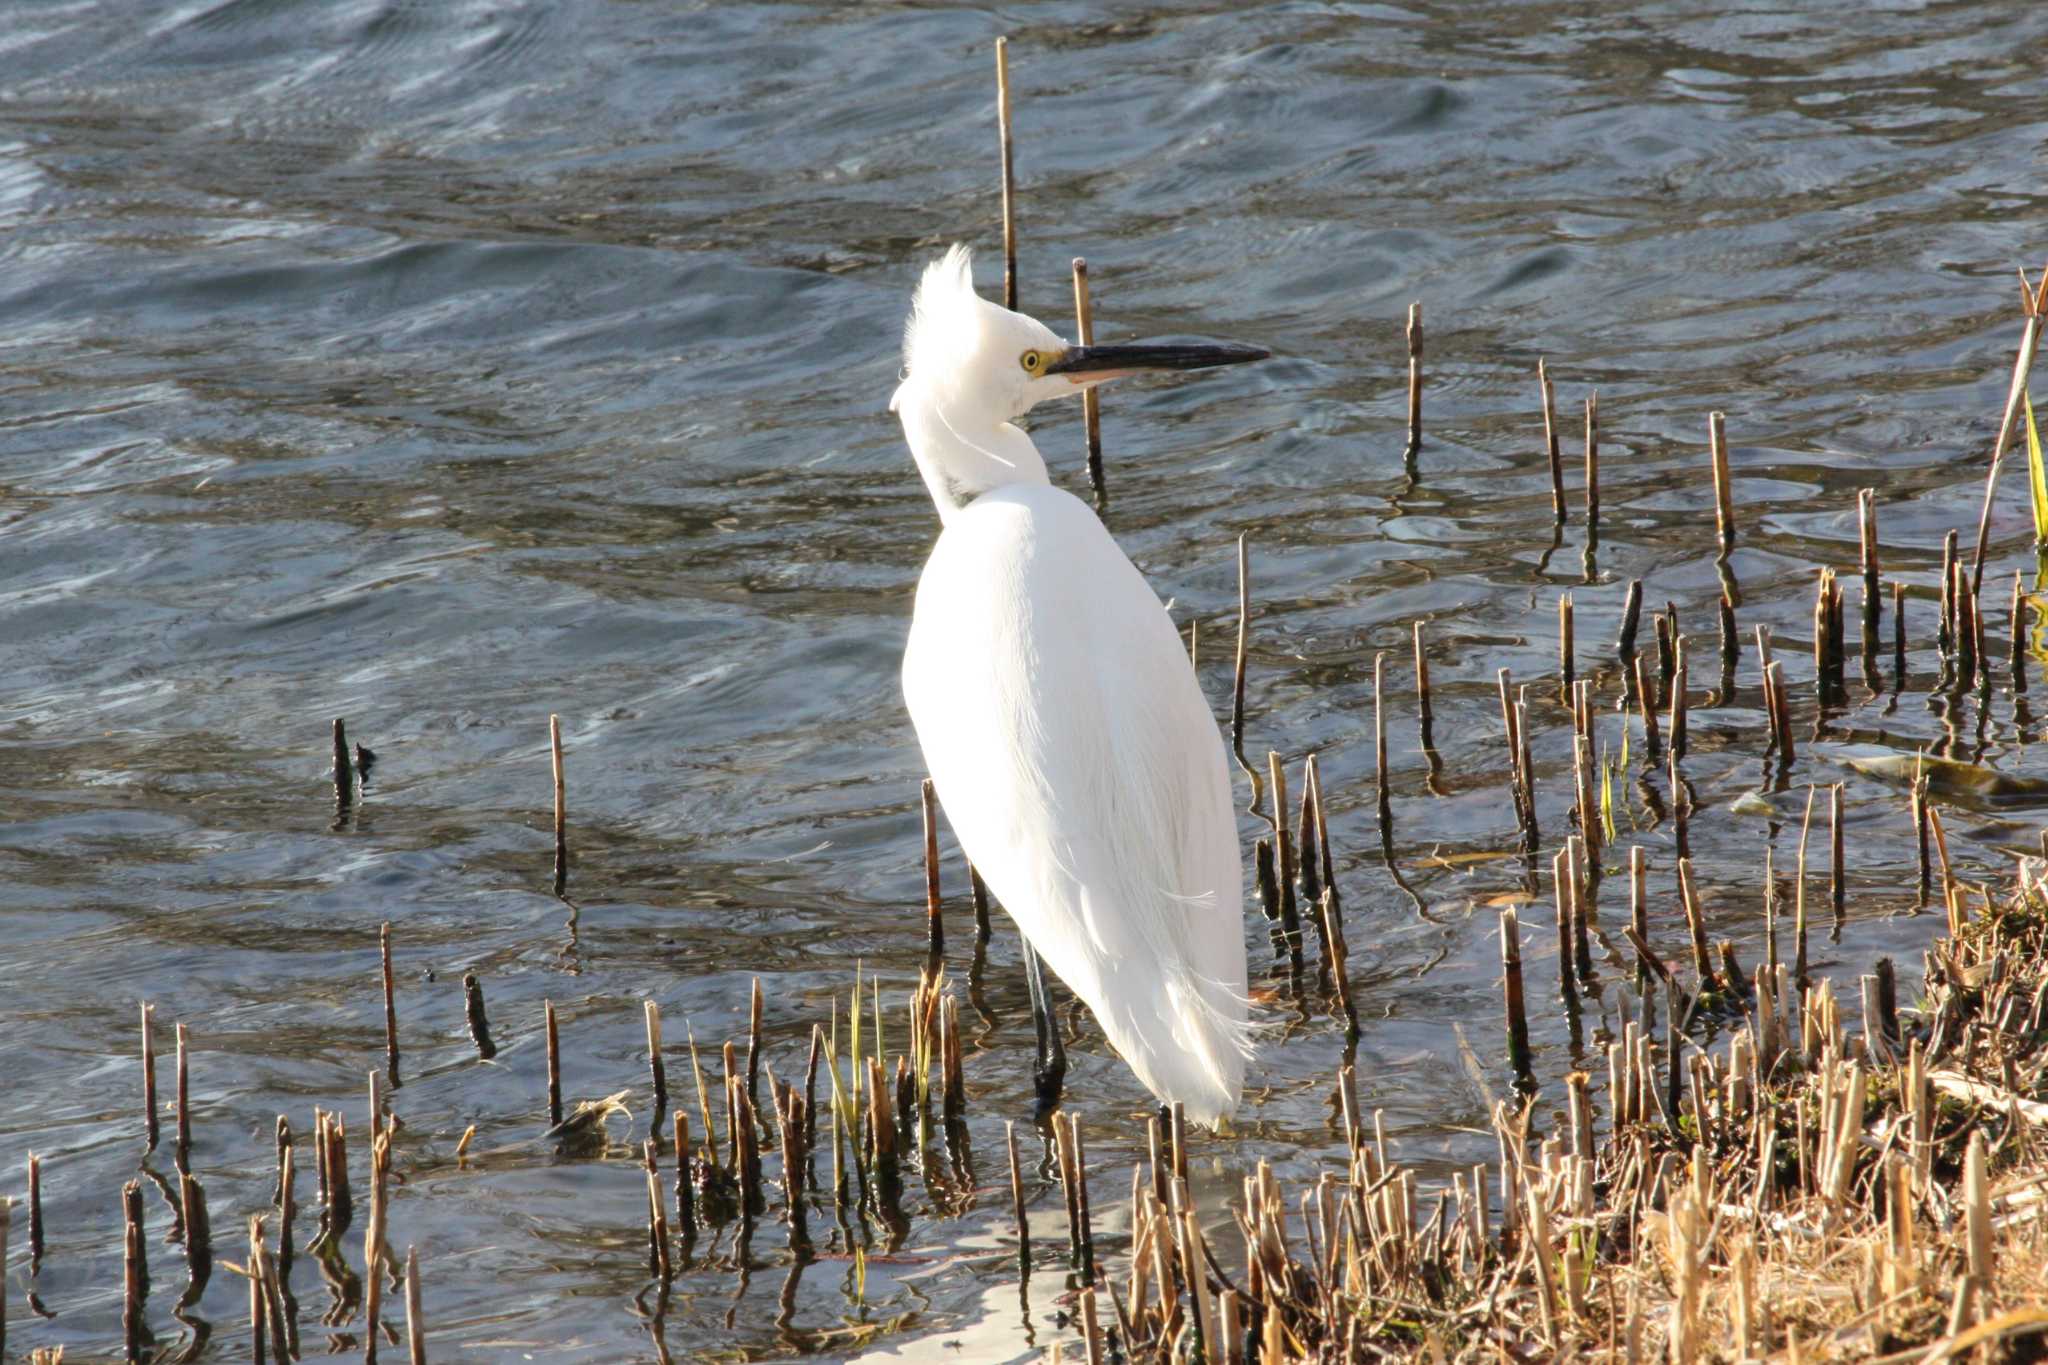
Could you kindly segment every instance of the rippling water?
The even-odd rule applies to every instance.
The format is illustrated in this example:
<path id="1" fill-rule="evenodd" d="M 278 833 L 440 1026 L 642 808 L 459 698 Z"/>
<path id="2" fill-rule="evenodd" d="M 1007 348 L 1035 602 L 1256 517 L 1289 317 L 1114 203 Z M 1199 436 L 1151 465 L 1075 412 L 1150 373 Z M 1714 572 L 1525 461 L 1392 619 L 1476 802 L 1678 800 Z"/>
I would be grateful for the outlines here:
<path id="1" fill-rule="evenodd" d="M 0 16 L 0 1074 L 0 1188 L 18 1193 L 25 1153 L 43 1154 L 52 1246 L 26 1314 L 20 1234 L 7 1284 L 16 1343 L 105 1352 L 119 1339 L 118 1189 L 138 1155 L 137 1000 L 192 1028 L 197 1167 L 223 1231 L 266 1202 L 273 1116 L 361 1110 L 364 1073 L 381 1059 L 376 927 L 393 922 L 406 1072 L 392 1241 L 420 1245 L 438 1354 L 466 1360 L 648 1360 L 639 1174 L 628 1158 L 562 1164 L 539 1151 L 541 999 L 561 1008 L 568 1090 L 595 1097 L 641 1077 L 640 1000 L 713 1045 L 743 1028 L 749 978 L 763 979 L 771 1064 L 787 1072 L 861 961 L 899 1002 L 922 954 L 918 760 L 894 674 L 934 516 L 885 407 L 914 273 L 946 241 L 998 245 L 991 39 L 1011 35 L 1025 308 L 1068 328 L 1068 258 L 1091 259 L 1101 336 L 1198 333 L 1271 347 L 1267 364 L 1106 396 L 1111 530 L 1203 639 L 1202 681 L 1226 705 L 1237 535 L 1253 543 L 1252 747 L 1324 754 L 1364 1014 L 1360 1085 L 1402 1156 L 1435 1173 L 1491 1155 L 1486 1102 L 1500 1094 L 1494 903 L 1520 895 L 1493 678 L 1553 670 L 1556 592 L 1576 592 L 1582 658 L 1614 700 L 1611 640 L 1628 580 L 1710 642 L 1716 596 L 1705 414 L 1727 410 L 1743 539 L 1731 561 L 1744 621 L 1778 631 L 1808 732 L 1811 568 L 1856 559 L 1855 489 L 1876 488 L 1887 574 L 1910 585 L 1914 660 L 1903 697 L 1852 695 L 1783 780 L 1763 769 L 1753 652 L 1730 699 L 1694 711 L 1695 845 L 1715 926 L 1755 959 L 1764 848 L 1789 862 L 1806 782 L 1846 781 L 1851 921 L 1822 955 L 1850 973 L 1923 944 L 1901 793 L 1844 767 L 1847 756 L 1930 745 L 2028 773 L 2035 727 L 2001 692 L 1986 716 L 1928 703 L 1940 537 L 1970 527 L 2017 332 L 2013 266 L 2041 253 L 2048 9 L 2021 5 L 1325 5 L 957 10 L 893 6 L 229 2 L 181 5 L 12 4 Z M 664 1329 L 671 1352 L 1019 1360 L 1063 1334 L 1055 1275 L 1020 1302 L 1007 1269 L 1000 1124 L 1028 1113 L 1028 1026 L 1013 933 L 998 930 L 968 1071 L 982 1198 L 856 1276 L 842 1257 L 791 1275 L 772 1226 L 741 1277 L 724 1249 L 684 1276 Z M 1318 1020 L 1268 1044 L 1235 1142 L 1206 1149 L 1209 1206 L 1259 1154 L 1305 1172 L 1334 1150 L 1326 1100 L 1342 1037 Z M 1578 509 L 1555 545 L 1533 373 L 1549 357 L 1568 431 L 1596 388 L 1603 428 L 1598 549 Z M 1070 1080 L 1112 1201 L 1139 1141 L 1144 1094 L 1088 1028 Z M 549 893 L 547 714 L 567 745 L 576 924 Z M 2031 814 L 1950 811 L 1952 850 L 1976 874 L 2034 838 Z M 1402 317 L 1419 299 L 1428 320 L 1428 443 L 1405 469 Z M 1388 663 L 1396 884 L 1372 815 L 1372 664 Z M 337 828 L 326 771 L 331 716 L 379 755 L 362 806 Z M 1652 851 L 1655 937 L 1676 944 L 1669 830 L 1632 790 L 1622 819 Z M 1565 827 L 1567 725 L 1545 692 L 1536 737 L 1547 835 Z M 1442 774 L 1415 743 L 1406 641 L 1428 621 Z M 1995 519 L 1990 585 L 2036 567 L 2018 478 Z M 460 974 L 482 976 L 503 1053 L 479 1064 L 462 1031 Z M 1061 482 L 1080 483 L 1078 414 L 1033 422 Z M 1537 1063 L 1554 1088 L 1572 1044 L 1545 1006 Z M 299 1268 L 309 1352 L 360 1330 L 320 1327 L 317 1285 Z M 243 1300 L 220 1275 L 199 1312 L 234 1333 Z M 452 1147 L 471 1123 L 488 1160 L 458 1170 Z M 1773 816 L 1728 809 L 1762 787 Z M 191 1358 L 240 1358 L 223 1336 Z"/>

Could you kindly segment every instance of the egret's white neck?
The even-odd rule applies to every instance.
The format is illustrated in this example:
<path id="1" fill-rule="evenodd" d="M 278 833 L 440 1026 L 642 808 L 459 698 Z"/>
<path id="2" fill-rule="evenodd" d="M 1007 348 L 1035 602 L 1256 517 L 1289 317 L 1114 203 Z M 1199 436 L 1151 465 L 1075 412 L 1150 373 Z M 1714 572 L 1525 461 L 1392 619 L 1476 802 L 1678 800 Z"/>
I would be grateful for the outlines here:
<path id="1" fill-rule="evenodd" d="M 892 405 L 901 420 L 914 459 L 944 523 L 979 495 L 994 488 L 1011 485 L 1044 485 L 1050 482 L 1044 462 L 1026 432 L 975 403 L 946 403 L 944 394 L 935 394 L 922 385 L 907 383 L 898 390 Z"/>

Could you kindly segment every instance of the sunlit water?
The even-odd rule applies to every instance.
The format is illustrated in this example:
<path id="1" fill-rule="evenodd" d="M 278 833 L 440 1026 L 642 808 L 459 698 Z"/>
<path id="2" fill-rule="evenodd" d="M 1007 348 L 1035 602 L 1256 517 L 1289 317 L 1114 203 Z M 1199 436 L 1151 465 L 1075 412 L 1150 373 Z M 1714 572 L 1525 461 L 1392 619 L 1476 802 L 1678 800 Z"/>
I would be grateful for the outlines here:
<path id="1" fill-rule="evenodd" d="M 1613 638 L 1631 578 L 1695 641 L 1691 835 L 1714 931 L 1757 959 L 1765 849 L 1790 866 L 1807 782 L 1846 781 L 1850 922 L 1814 955 L 1850 977 L 1889 952 L 1911 981 L 1925 940 L 1902 790 L 1848 770 L 1849 755 L 1933 745 L 2019 773 L 2040 771 L 2003 689 L 1986 717 L 1929 705 L 1936 571 L 1944 532 L 1971 529 L 2018 326 L 2014 265 L 2040 255 L 2048 10 L 2030 6 L 1324 6 L 968 11 L 895 7 L 245 2 L 179 6 L 10 5 L 0 21 L 0 1190 L 21 1194 L 25 1154 L 43 1154 L 51 1252 L 31 1287 L 19 1230 L 7 1282 L 12 1343 L 103 1356 L 119 1342 L 119 1194 L 140 1153 L 136 1002 L 191 1028 L 196 1164 L 225 1243 L 269 1200 L 272 1123 L 338 1106 L 363 1140 L 366 1073 L 383 1061 L 376 927 L 393 922 L 403 1059 L 393 1243 L 418 1246 L 441 1359 L 650 1360 L 640 1175 L 623 1143 L 609 1160 L 559 1162 L 543 1147 L 542 999 L 558 1005 L 571 1096 L 641 1085 L 641 1000 L 661 1001 L 672 1045 L 734 1037 L 760 977 L 773 1067 L 790 1076 L 859 964 L 881 975 L 894 1045 L 923 944 L 917 757 L 895 673 L 933 514 L 885 408 L 914 273 L 948 240 L 979 244 L 984 290 L 999 288 L 992 38 L 1012 36 L 1025 308 L 1069 326 L 1068 258 L 1091 260 L 1102 337 L 1192 333 L 1271 347 L 1269 363 L 1106 396 L 1110 528 L 1200 638 L 1203 684 L 1227 706 L 1238 534 L 1253 545 L 1249 748 L 1324 755 L 1362 1020 L 1360 1094 L 1428 1180 L 1493 1154 L 1487 1106 L 1504 1094 L 1495 907 L 1523 898 L 1493 678 L 1553 675 L 1557 592 L 1575 592 L 1581 669 L 1600 677 L 1602 743 L 1619 748 Z M 1029 1113 L 1028 1027 L 1014 934 L 999 922 L 966 1064 L 978 1198 L 939 1218 L 914 1178 L 910 1236 L 859 1276 L 837 1252 L 793 1274 L 772 1218 L 739 1276 L 729 1238 L 699 1246 L 660 1330 L 674 1355 L 1023 1359 L 1069 1331 L 1054 1270 L 1016 1292 L 1001 1134 Z M 1860 688 L 1812 739 L 1811 569 L 1855 563 L 1857 488 L 1876 488 L 1886 574 L 1911 586 L 1911 676 L 1897 702 Z M 1197 1191 L 1213 1215 L 1259 1155 L 1296 1177 L 1332 1160 L 1337 1029 L 1278 1002 L 1235 1138 L 1199 1147 Z M 1795 689 L 1802 749 L 1787 777 L 1765 768 L 1753 646 L 1730 697 L 1709 706 L 1717 593 L 1705 423 L 1721 409 L 1733 444 L 1742 627 L 1772 626 Z M 1087 1027 L 1068 1084 L 1091 1134 L 1103 1237 L 1113 1248 L 1147 1097 Z M 1546 860 L 1526 938 L 1544 1104 L 1574 1055 L 1557 1007 Z M 1669 829 L 1630 778 L 1618 824 L 1651 850 L 1652 939 L 1682 958 Z M 2033 842 L 2036 812 L 1948 810 L 1950 850 L 1973 876 Z M 1547 850 L 1566 827 L 1568 725 L 1546 684 L 1532 718 Z M 577 923 L 550 893 L 548 713 L 565 731 Z M 1998 638 L 2014 569 L 2035 573 L 2021 478 L 1996 515 L 1986 603 Z M 1565 431 L 1572 520 L 1554 545 L 1534 369 L 1549 356 Z M 1395 870 L 1382 863 L 1372 787 L 1372 661 L 1386 652 Z M 1427 445 L 1404 469 L 1404 312 L 1420 299 L 1427 324 Z M 337 829 L 327 768 L 332 716 L 379 755 L 362 805 Z M 1428 622 L 1441 774 L 1418 751 L 1408 650 L 1412 622 Z M 1596 388 L 1602 425 L 1600 541 L 1590 551 L 1580 501 L 1579 412 Z M 222 1271 L 197 1310 L 223 1333 L 194 1358 L 241 1359 L 244 1291 Z M 179 1340 L 167 1212 L 148 1191 L 158 1339 Z M 303 1260 L 294 1275 L 308 1353 L 354 1339 Z M 461 973 L 482 976 L 501 1053 L 479 1063 L 462 1028 Z M 1033 423 L 1061 482 L 1080 486 L 1078 416 Z M 1042 1264 L 1060 1259 L 1059 1193 L 1034 1179 Z M 962 867 L 948 844 L 955 976 L 967 974 Z M 1631 1007 L 1612 987 L 1587 1007 L 1589 1044 Z M 1762 788 L 1774 816 L 1729 810 Z"/>

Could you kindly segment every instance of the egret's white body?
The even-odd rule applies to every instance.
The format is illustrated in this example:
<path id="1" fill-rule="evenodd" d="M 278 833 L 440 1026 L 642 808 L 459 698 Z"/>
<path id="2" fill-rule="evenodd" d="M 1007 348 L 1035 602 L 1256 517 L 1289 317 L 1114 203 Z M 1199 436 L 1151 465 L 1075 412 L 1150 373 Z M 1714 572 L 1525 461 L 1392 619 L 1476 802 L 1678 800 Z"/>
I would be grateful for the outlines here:
<path id="1" fill-rule="evenodd" d="M 1042 458 L 1013 420 L 1040 399 L 1075 393 L 1110 372 L 1056 373 L 1070 348 L 1040 323 L 982 300 L 973 291 L 969 255 L 958 246 L 924 272 L 906 338 L 907 376 L 892 401 L 944 526 L 920 579 L 902 677 L 906 699 L 937 794 L 966 853 L 1039 955 L 1093 1011 L 1110 1041 L 1154 1095 L 1212 1126 L 1236 1106 L 1249 1050 L 1240 856 L 1224 749 L 1214 718 L 1166 609 L 1088 505 L 1050 484 Z"/>

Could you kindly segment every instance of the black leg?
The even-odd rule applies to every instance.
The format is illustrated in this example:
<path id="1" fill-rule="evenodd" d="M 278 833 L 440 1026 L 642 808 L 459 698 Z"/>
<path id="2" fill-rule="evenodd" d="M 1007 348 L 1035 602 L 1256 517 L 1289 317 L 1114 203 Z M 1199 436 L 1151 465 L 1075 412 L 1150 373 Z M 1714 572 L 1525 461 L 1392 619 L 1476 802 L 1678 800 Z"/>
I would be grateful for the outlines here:
<path id="1" fill-rule="evenodd" d="M 1058 1020 L 1053 1010 L 1049 990 L 1041 960 L 1027 939 L 1024 943 L 1025 963 L 1037 1044 L 1034 1074 L 1039 1111 L 1044 1114 L 1057 1107 L 1061 1096 L 1067 1063 Z"/>

